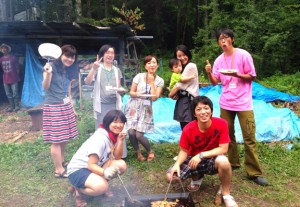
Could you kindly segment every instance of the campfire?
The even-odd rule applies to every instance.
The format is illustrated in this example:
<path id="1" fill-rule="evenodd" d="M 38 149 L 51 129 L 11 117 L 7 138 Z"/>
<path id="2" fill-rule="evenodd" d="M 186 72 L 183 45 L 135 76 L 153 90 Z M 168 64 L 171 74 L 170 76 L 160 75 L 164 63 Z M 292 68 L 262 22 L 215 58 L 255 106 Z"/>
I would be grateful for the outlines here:
<path id="1" fill-rule="evenodd" d="M 123 201 L 122 207 L 195 207 L 195 204 L 190 193 L 172 193 L 168 194 L 167 200 L 165 200 L 165 196 L 164 194 L 160 194 L 143 196 L 137 196 L 132 198 L 132 200 L 131 200 L 127 198 Z"/>

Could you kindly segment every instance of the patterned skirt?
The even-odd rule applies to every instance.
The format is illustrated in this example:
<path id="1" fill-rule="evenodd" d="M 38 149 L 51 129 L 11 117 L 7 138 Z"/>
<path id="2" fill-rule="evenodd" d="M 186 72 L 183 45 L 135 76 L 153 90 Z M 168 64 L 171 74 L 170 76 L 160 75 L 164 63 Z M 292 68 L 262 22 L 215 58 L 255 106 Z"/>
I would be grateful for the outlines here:
<path id="1" fill-rule="evenodd" d="M 65 142 L 78 136 L 78 133 L 76 119 L 73 109 L 72 105 L 69 103 L 66 104 L 63 103 L 59 104 L 45 104 L 43 110 L 43 138 L 45 143 L 60 143 Z"/>
<path id="2" fill-rule="evenodd" d="M 128 129 L 134 129 L 137 131 L 141 132 L 152 133 L 154 130 L 154 125 L 152 107 L 152 102 L 151 105 L 144 105 L 144 103 L 143 99 L 137 98 L 130 98 L 125 107 L 124 112 L 125 115 L 127 119 L 127 125 Z"/>

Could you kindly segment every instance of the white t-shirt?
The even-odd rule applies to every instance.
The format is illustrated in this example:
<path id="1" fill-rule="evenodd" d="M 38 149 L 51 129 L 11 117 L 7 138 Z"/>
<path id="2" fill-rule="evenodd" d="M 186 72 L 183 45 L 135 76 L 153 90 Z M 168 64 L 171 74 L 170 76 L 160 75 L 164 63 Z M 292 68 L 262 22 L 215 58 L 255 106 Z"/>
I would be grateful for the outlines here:
<path id="1" fill-rule="evenodd" d="M 84 142 L 74 155 L 68 165 L 67 170 L 67 174 L 69 175 L 78 170 L 83 168 L 87 168 L 88 167 L 88 163 L 89 155 L 94 154 L 98 155 L 99 158 L 98 165 L 102 167 L 109 159 L 111 153 L 111 149 L 112 143 L 106 130 L 102 129 L 103 128 L 98 128 L 94 134 L 88 139 Z"/>
<path id="2" fill-rule="evenodd" d="M 188 91 L 190 94 L 194 96 L 194 97 L 199 96 L 199 89 L 198 72 L 197 67 L 195 63 L 191 63 L 191 62 L 187 64 L 182 74 L 183 77 L 187 77 L 192 75 L 196 75 L 197 78 L 195 78 L 186 83 L 182 83 L 180 82 L 176 83 L 176 86 L 181 89 L 184 90 Z"/>

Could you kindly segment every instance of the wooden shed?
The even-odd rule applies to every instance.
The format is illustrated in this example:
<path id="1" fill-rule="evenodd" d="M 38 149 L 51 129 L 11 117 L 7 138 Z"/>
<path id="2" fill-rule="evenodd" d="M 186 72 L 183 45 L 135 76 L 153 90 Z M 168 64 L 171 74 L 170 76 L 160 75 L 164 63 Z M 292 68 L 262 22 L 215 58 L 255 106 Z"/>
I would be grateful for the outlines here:
<path id="1" fill-rule="evenodd" d="M 115 47 L 116 51 L 116 56 L 115 58 L 119 68 L 123 71 L 124 79 L 125 84 L 130 82 L 132 78 L 132 74 L 139 70 L 139 59 L 137 53 L 136 46 L 141 40 L 136 36 L 129 26 L 125 25 L 121 25 L 114 27 L 102 27 L 91 25 L 86 23 L 68 22 L 53 22 L 31 21 L 13 21 L 11 22 L 0 22 L 0 44 L 5 43 L 11 46 L 12 50 L 11 53 L 20 59 L 19 60 L 21 67 L 21 76 L 20 93 L 22 86 L 22 82 L 25 72 L 24 61 L 25 63 L 26 44 L 29 44 L 37 53 L 38 47 L 40 44 L 45 42 L 54 43 L 58 45 L 71 44 L 76 47 L 81 58 L 95 57 L 101 46 L 105 44 L 109 44 Z M 2 78 L 0 80 L 0 103 L 5 101 L 6 97 L 4 92 Z M 0 71 L 0 75 L 2 76 L 2 71 Z"/>

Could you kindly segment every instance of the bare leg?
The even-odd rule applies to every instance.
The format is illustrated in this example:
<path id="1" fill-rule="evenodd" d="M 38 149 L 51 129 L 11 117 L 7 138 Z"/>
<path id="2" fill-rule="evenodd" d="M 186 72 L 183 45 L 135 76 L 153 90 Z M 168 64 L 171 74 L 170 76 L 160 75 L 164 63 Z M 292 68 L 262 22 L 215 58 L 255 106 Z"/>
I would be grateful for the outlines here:
<path id="1" fill-rule="evenodd" d="M 79 189 L 79 192 L 90 196 L 96 196 L 101 195 L 107 192 L 109 189 L 108 181 L 102 176 L 97 175 L 93 173 L 91 173 L 87 179 L 85 183 L 85 188 L 81 189 Z M 124 160 L 113 160 L 110 165 L 111 166 L 116 166 L 119 168 L 120 172 L 120 174 L 124 174 L 127 168 L 127 166 Z"/>
<path id="2" fill-rule="evenodd" d="M 222 189 L 222 194 L 225 195 L 229 195 L 230 193 L 231 179 L 232 173 L 231 166 L 227 157 L 223 156 L 218 156 L 215 161 L 215 165 L 218 170 L 219 180 L 220 178 Z"/>
<path id="3" fill-rule="evenodd" d="M 67 142 L 63 142 L 62 144 L 61 142 L 61 150 L 62 164 L 65 160 L 65 158 L 64 157 L 67 144 Z"/>
<path id="4" fill-rule="evenodd" d="M 62 165 L 62 160 L 63 162 L 61 152 L 61 143 L 55 144 L 57 143 L 52 143 L 50 149 L 52 158 L 54 163 L 55 169 L 55 173 L 59 173 L 60 174 L 64 172 L 65 170 Z"/>

